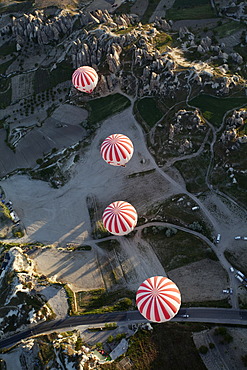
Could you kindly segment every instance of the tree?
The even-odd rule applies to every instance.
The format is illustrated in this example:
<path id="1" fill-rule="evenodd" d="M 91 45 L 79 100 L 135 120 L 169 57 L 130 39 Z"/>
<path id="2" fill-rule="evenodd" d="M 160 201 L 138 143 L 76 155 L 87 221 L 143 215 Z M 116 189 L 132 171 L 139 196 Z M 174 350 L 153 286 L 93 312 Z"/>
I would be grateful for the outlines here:
<path id="1" fill-rule="evenodd" d="M 199 347 L 199 352 L 203 354 L 206 354 L 208 351 L 208 347 L 204 345 L 203 345 Z"/>

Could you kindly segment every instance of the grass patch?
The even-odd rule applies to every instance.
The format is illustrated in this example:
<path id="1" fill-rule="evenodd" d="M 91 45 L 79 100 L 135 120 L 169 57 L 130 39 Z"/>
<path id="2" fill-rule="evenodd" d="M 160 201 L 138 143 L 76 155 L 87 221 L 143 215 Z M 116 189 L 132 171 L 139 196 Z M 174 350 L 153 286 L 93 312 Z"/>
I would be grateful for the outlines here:
<path id="1" fill-rule="evenodd" d="M 115 10 L 115 14 L 117 15 L 126 14 L 130 14 L 131 12 L 131 8 L 133 4 L 129 2 L 125 2 L 123 3 Z"/>
<path id="2" fill-rule="evenodd" d="M 226 299 L 218 300 L 209 301 L 195 302 L 183 302 L 183 307 L 209 307 L 226 308 L 232 308 L 228 301 L 228 298 L 224 298 Z"/>
<path id="3" fill-rule="evenodd" d="M 243 254 L 243 250 L 242 252 L 240 248 L 239 254 L 237 248 L 234 252 L 228 249 L 224 252 L 224 254 L 229 263 L 236 269 L 240 271 L 245 274 L 246 277 L 247 275 L 246 256 L 246 254 Z M 242 243 L 244 243 L 243 241 Z"/>
<path id="4" fill-rule="evenodd" d="M 74 315 L 75 313 L 75 299 L 73 291 L 69 288 L 69 286 L 65 284 L 64 287 L 65 290 L 67 295 L 69 308 L 68 313 L 70 315 Z"/>
<path id="5" fill-rule="evenodd" d="M 153 13 L 160 1 L 161 0 L 149 0 L 148 2 L 148 6 L 142 18 L 141 19 L 142 23 L 148 23 L 150 18 L 151 17 Z"/>
<path id="6" fill-rule="evenodd" d="M 0 64 L 0 74 L 5 74 L 5 73 L 9 66 L 13 63 L 13 59 L 10 60 L 4 63 Z"/>
<path id="7" fill-rule="evenodd" d="M 53 345 L 52 343 L 48 343 L 39 341 L 39 348 L 40 350 L 38 355 L 42 363 L 42 364 L 47 365 L 48 363 L 49 362 L 55 359 L 55 355 Z"/>
<path id="8" fill-rule="evenodd" d="M 161 53 L 166 51 L 167 47 L 167 46 L 171 46 L 172 42 L 172 37 L 164 32 L 160 32 L 154 39 L 156 49 L 158 49 Z"/>
<path id="9" fill-rule="evenodd" d="M 184 160 L 175 162 L 174 166 L 178 169 L 184 179 L 186 183 L 186 187 L 188 191 L 194 193 L 206 191 L 208 188 L 205 181 L 206 177 L 207 170 L 210 163 L 211 154 L 209 149 L 207 150 L 203 149 L 205 150 L 199 155 L 195 157 Z"/>
<path id="10" fill-rule="evenodd" d="M 214 18 L 217 16 L 212 8 L 209 0 L 205 1 L 200 1 L 201 4 L 197 4 L 199 3 L 199 1 L 194 5 L 190 4 L 193 2 L 189 1 L 178 1 L 182 4 L 180 6 L 176 5 L 178 2 L 175 2 L 172 8 L 167 10 L 166 15 L 166 19 L 171 19 L 175 21 L 177 20 L 188 19 L 201 19 Z"/>
<path id="11" fill-rule="evenodd" d="M 9 41 L 5 43 L 0 47 L 0 55 L 1 57 L 6 56 L 13 53 L 14 52 L 16 52 L 16 42 L 13 41 Z"/>
<path id="12" fill-rule="evenodd" d="M 134 299 L 135 295 L 133 292 L 126 290 L 119 290 L 112 292 L 107 292 L 103 289 L 97 289 L 97 290 L 78 292 L 76 293 L 76 297 L 78 306 L 78 310 L 80 314 L 94 313 L 99 313 L 128 310 L 132 308 L 132 299 Z"/>
<path id="13" fill-rule="evenodd" d="M 212 241 L 212 234 L 211 230 L 208 225 L 204 222 L 204 218 L 199 209 L 195 213 L 190 209 L 197 204 L 191 200 L 191 198 L 183 194 L 177 194 L 177 195 L 162 202 L 157 203 L 153 205 L 151 209 L 147 213 L 142 216 L 146 217 L 149 220 L 153 220 L 166 222 L 177 225 L 182 226 L 193 229 L 191 225 L 196 222 L 200 228 L 196 231 L 199 231 L 206 236 Z M 189 205 L 186 203 L 190 203 Z"/>
<path id="14" fill-rule="evenodd" d="M 147 124 L 151 129 L 154 125 L 155 125 L 157 121 L 161 119 L 163 115 L 163 112 L 159 109 L 156 98 L 143 98 L 136 103 L 136 106 L 142 118 Z"/>
<path id="15" fill-rule="evenodd" d="M 214 126 L 219 127 L 222 121 L 224 114 L 228 111 L 235 108 L 240 107 L 246 104 L 246 97 L 234 97 L 220 98 L 209 95 L 201 94 L 189 101 L 189 104 L 198 108 L 201 110 L 203 116 L 211 122 Z"/>
<path id="16" fill-rule="evenodd" d="M 111 239 L 111 240 L 99 242 L 97 244 L 98 246 L 109 251 L 111 251 L 119 247 L 120 245 L 120 243 L 115 239 Z"/>
<path id="17" fill-rule="evenodd" d="M 217 260 L 217 256 L 205 242 L 191 234 L 178 230 L 175 234 L 171 232 L 169 237 L 165 236 L 168 228 L 159 229 L 154 232 L 153 227 L 149 227 L 144 229 L 142 235 L 146 238 L 153 248 L 161 263 L 164 268 L 167 272 L 174 269 L 187 265 L 193 262 L 199 261 L 203 259 L 208 258 L 213 260 Z"/>
<path id="18" fill-rule="evenodd" d="M 89 125 L 93 125 L 103 120 L 104 120 L 112 115 L 120 112 L 129 107 L 131 103 L 129 99 L 122 95 L 118 93 L 117 94 L 109 95 L 108 96 L 92 100 L 88 102 L 88 105 L 90 109 L 90 114 L 88 120 Z"/>
<path id="19" fill-rule="evenodd" d="M 213 29 L 216 33 L 219 38 L 227 37 L 233 34 L 240 29 L 244 27 L 243 26 L 241 23 L 234 21 L 229 21 L 225 23 L 216 27 Z"/>
<path id="20" fill-rule="evenodd" d="M 130 338 L 129 347 L 126 354 L 134 365 L 135 369 L 147 370 L 154 369 L 168 369 L 172 370 L 181 369 L 190 369 L 205 370 L 205 367 L 195 346 L 192 335 L 193 332 L 205 330 L 206 326 L 205 325 L 190 323 L 167 323 L 163 324 L 153 324 L 154 329 L 152 333 L 142 331 L 138 331 L 135 335 Z"/>
<path id="21" fill-rule="evenodd" d="M 34 89 L 34 93 L 37 94 L 52 88 L 63 82 L 67 81 L 71 79 L 72 73 L 73 71 L 71 66 L 70 63 L 63 61 L 63 62 L 58 64 L 56 69 L 54 69 L 50 72 L 49 70 L 40 68 L 35 71 L 34 79 L 33 83 Z"/>
<path id="22" fill-rule="evenodd" d="M 0 108 L 4 109 L 4 108 L 8 107 L 11 103 L 12 95 L 12 89 L 10 77 L 6 79 L 2 78 L 0 80 Z"/>
<path id="23" fill-rule="evenodd" d="M 148 170 L 140 172 L 133 173 L 129 175 L 128 174 L 128 178 L 142 177 L 148 174 L 154 173 L 157 170 L 155 169 L 152 169 Z"/>

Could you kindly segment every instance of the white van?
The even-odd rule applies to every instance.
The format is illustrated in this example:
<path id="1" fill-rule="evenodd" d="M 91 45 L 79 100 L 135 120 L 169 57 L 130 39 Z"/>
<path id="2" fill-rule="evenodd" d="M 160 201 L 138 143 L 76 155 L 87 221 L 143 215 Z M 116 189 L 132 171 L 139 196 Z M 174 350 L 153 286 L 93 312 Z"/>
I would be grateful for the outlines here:
<path id="1" fill-rule="evenodd" d="M 219 243 L 221 238 L 221 234 L 218 234 L 216 240 L 217 245 Z"/>

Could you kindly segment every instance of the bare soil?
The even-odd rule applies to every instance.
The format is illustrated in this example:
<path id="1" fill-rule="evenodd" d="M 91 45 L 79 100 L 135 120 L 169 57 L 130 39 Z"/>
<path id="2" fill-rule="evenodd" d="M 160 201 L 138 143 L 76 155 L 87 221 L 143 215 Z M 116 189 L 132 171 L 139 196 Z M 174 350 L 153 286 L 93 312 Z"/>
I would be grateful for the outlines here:
<path id="1" fill-rule="evenodd" d="M 200 261 L 192 263 L 188 265 L 169 271 L 168 277 L 175 282 L 178 286 L 181 292 L 183 302 L 209 301 L 216 300 L 224 299 L 225 297 L 221 290 L 226 289 L 228 281 L 227 276 L 225 271 L 219 263 L 208 259 L 205 259 Z"/>

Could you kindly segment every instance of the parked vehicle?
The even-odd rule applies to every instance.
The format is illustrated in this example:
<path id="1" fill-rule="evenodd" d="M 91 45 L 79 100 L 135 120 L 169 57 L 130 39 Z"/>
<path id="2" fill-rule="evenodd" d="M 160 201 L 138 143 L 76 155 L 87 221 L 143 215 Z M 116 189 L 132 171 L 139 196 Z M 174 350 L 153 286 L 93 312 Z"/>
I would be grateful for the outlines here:
<path id="1" fill-rule="evenodd" d="M 230 272 L 234 272 L 234 269 L 231 265 L 229 269 L 230 269 Z"/>
<path id="2" fill-rule="evenodd" d="M 247 240 L 247 236 L 245 236 L 244 235 L 243 240 Z"/>
<path id="3" fill-rule="evenodd" d="M 241 238 L 241 236 L 235 236 L 234 239 L 236 240 L 240 240 Z"/>
<path id="4" fill-rule="evenodd" d="M 13 210 L 11 213 L 10 211 L 10 216 L 12 220 L 14 223 L 18 223 L 20 220 L 17 215 Z"/>
<path id="5" fill-rule="evenodd" d="M 218 234 L 216 240 L 217 245 L 219 243 L 221 238 L 221 234 Z"/>
<path id="6" fill-rule="evenodd" d="M 236 274 L 235 275 L 236 279 L 237 279 L 242 283 L 243 282 L 243 278 L 240 276 Z"/>
<path id="7" fill-rule="evenodd" d="M 228 294 L 230 293 L 229 289 L 225 289 L 221 292 Z"/>
<path id="8" fill-rule="evenodd" d="M 245 278 L 245 276 L 241 271 L 237 270 L 236 271 L 237 275 L 238 275 L 243 278 Z"/>
<path id="9" fill-rule="evenodd" d="M 200 207 L 199 206 L 195 206 L 190 209 L 193 211 L 200 209 Z"/>

